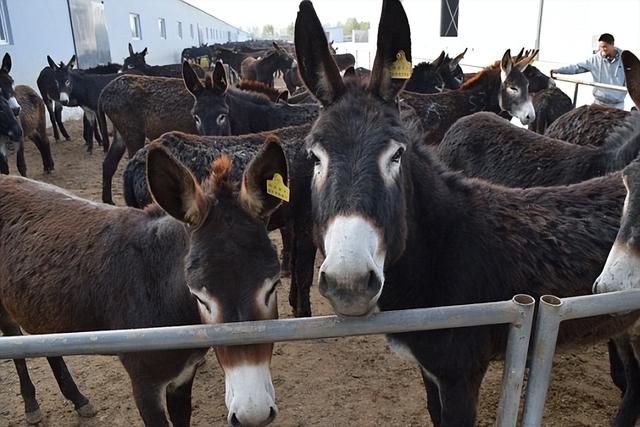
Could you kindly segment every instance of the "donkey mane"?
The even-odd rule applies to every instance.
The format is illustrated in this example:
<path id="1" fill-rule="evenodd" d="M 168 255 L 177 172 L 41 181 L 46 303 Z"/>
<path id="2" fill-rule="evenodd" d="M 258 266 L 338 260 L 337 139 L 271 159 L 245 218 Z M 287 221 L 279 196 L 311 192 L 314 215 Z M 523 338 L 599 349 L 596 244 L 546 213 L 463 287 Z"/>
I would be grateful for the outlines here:
<path id="1" fill-rule="evenodd" d="M 232 87 L 229 87 L 227 91 L 229 95 L 236 96 L 244 100 L 258 104 L 263 105 L 270 105 L 272 102 L 266 94 Z"/>
<path id="2" fill-rule="evenodd" d="M 243 79 L 235 87 L 244 91 L 251 92 L 263 95 L 273 101 L 277 99 L 280 94 L 278 90 L 260 81 L 255 80 Z"/>
<path id="3" fill-rule="evenodd" d="M 482 79 L 488 74 L 494 73 L 500 70 L 500 61 L 496 61 L 496 62 L 484 68 L 468 80 L 464 81 L 462 85 L 460 86 L 459 90 L 466 90 L 471 88 L 476 85 L 477 82 Z"/>
<path id="4" fill-rule="evenodd" d="M 206 194 L 213 194 L 217 197 L 226 196 L 231 196 L 238 187 L 237 183 L 231 180 L 232 164 L 231 158 L 228 155 L 224 154 L 222 156 L 212 161 L 210 170 L 211 170 L 209 177 L 203 182 L 203 188 Z"/>

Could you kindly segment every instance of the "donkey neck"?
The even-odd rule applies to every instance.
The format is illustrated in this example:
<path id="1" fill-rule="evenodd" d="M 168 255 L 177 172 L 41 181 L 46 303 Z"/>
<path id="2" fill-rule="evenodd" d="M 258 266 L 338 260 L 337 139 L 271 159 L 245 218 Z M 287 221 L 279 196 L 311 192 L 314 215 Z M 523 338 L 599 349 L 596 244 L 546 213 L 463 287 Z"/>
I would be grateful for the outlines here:
<path id="1" fill-rule="evenodd" d="M 501 111 L 498 100 L 501 87 L 500 69 L 492 67 L 486 68 L 460 87 L 458 90 L 468 96 L 469 103 L 474 106 L 474 112 L 481 111 L 491 111 L 497 113 Z"/>
<path id="2" fill-rule="evenodd" d="M 251 133 L 273 129 L 273 114 L 275 110 L 275 105 L 266 97 L 248 92 L 230 88 L 225 95 L 226 101 L 229 107 L 229 116 L 231 123 L 231 128 L 232 134 L 237 135 L 247 133 Z"/>
<path id="3" fill-rule="evenodd" d="M 98 99 L 101 92 L 104 87 L 113 80 L 122 75 L 117 73 L 107 74 L 90 74 L 73 71 L 69 73 L 72 87 L 70 98 L 77 102 L 79 106 L 87 108 L 94 111 L 97 111 Z"/>

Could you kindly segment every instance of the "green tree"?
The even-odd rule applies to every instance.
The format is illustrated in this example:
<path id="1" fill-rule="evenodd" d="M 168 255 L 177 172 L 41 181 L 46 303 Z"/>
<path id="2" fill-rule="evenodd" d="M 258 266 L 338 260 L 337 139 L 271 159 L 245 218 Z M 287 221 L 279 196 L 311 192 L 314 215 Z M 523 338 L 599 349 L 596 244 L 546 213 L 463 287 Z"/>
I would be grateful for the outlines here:
<path id="1" fill-rule="evenodd" d="M 273 25 L 269 24 L 268 25 L 264 25 L 262 31 L 262 37 L 267 38 L 273 38 L 275 35 L 275 33 Z"/>
<path id="2" fill-rule="evenodd" d="M 295 28 L 294 23 L 290 23 L 287 27 L 286 30 L 286 34 L 293 37 L 294 36 L 294 32 Z"/>
<path id="3" fill-rule="evenodd" d="M 352 32 L 352 30 L 368 30 L 370 26 L 370 22 L 358 22 L 356 18 L 348 18 L 343 27 L 343 33 L 346 35 L 350 35 Z"/>

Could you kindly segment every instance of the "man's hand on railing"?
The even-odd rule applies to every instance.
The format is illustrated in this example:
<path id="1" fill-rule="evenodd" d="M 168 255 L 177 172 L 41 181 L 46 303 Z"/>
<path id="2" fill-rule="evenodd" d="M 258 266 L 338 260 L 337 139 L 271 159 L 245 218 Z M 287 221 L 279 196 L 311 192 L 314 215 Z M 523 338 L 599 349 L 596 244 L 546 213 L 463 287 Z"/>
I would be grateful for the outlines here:
<path id="1" fill-rule="evenodd" d="M 558 72 L 557 71 L 556 69 L 551 69 L 550 72 L 550 76 L 551 78 L 555 78 L 554 74 Z"/>

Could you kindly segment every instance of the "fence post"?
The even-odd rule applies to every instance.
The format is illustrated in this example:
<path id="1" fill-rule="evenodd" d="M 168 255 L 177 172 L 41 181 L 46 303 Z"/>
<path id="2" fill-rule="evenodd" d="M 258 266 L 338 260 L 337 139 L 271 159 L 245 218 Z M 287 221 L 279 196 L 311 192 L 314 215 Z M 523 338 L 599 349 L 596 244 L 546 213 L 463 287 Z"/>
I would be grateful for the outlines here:
<path id="1" fill-rule="evenodd" d="M 496 426 L 500 427 L 515 426 L 516 424 L 522 388 L 533 319 L 535 303 L 535 299 L 528 295 L 518 294 L 513 299 L 520 316 L 519 322 L 515 322 L 510 325 L 502 379 L 501 394 L 496 422 Z"/>
<path id="2" fill-rule="evenodd" d="M 561 317 L 560 312 L 562 302 L 559 298 L 549 295 L 545 295 L 540 298 L 535 328 L 533 333 L 534 339 L 531 354 L 528 380 L 525 395 L 525 404 L 521 427 L 539 427 L 543 418 L 546 395 L 549 384 L 551 371 Z"/>

